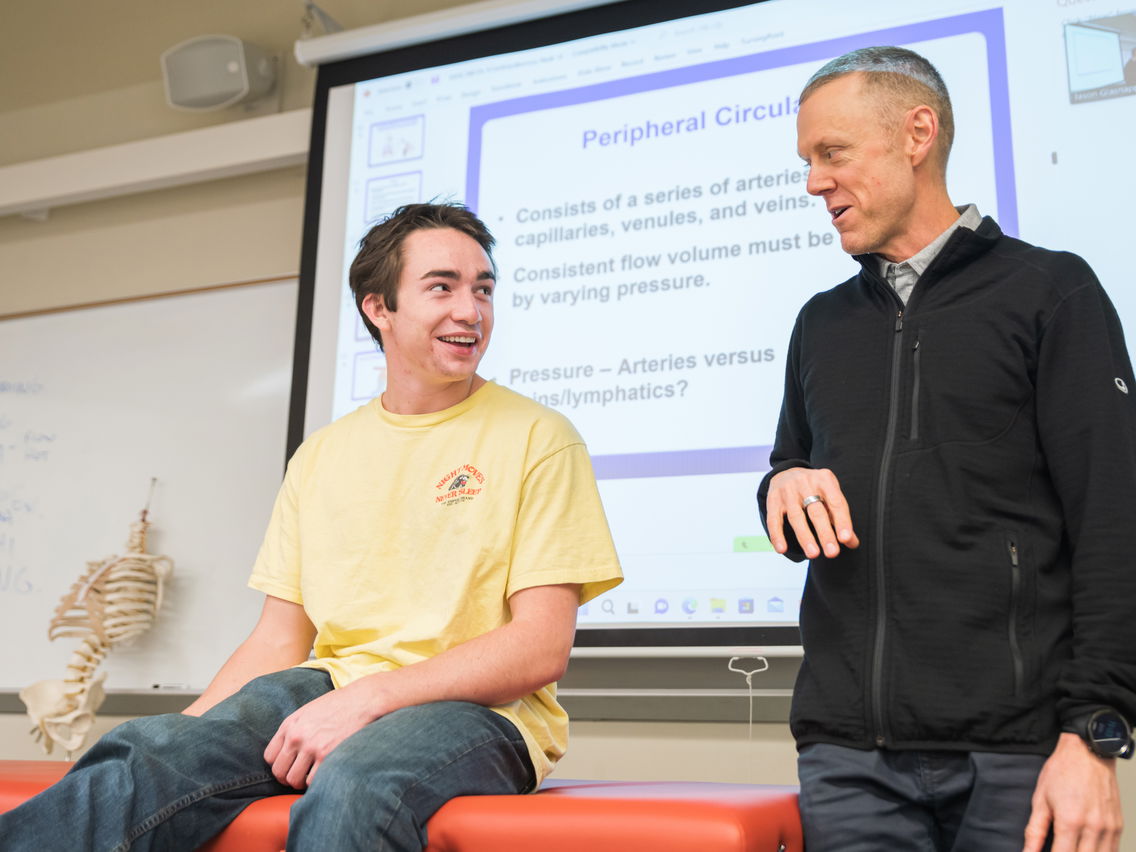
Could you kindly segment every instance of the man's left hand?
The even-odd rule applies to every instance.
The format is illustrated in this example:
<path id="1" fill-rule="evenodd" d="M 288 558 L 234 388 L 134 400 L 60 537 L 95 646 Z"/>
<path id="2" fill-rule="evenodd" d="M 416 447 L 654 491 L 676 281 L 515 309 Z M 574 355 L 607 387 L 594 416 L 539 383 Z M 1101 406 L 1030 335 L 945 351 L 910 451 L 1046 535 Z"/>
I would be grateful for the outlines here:
<path id="1" fill-rule="evenodd" d="M 298 790 L 304 789 L 310 784 L 323 760 L 343 741 L 377 718 L 374 708 L 374 697 L 358 682 L 329 692 L 301 707 L 286 718 L 280 726 L 264 752 L 264 758 L 278 781 Z"/>
<path id="2" fill-rule="evenodd" d="M 1024 852 L 1041 852 L 1052 826 L 1054 840 L 1050 852 L 1117 852 L 1123 823 L 1114 759 L 1102 758 L 1094 754 L 1078 734 L 1061 733 L 1056 749 L 1043 766 L 1032 800 L 1032 813 L 1025 831 Z"/>

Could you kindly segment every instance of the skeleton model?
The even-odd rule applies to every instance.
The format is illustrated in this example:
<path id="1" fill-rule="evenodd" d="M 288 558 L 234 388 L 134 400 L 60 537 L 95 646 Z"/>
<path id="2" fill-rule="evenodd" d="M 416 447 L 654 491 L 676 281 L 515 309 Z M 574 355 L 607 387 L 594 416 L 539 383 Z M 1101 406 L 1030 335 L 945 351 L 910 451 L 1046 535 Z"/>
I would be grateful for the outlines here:
<path id="1" fill-rule="evenodd" d="M 56 742 L 69 753 L 82 746 L 94 721 L 95 714 L 105 698 L 103 683 L 105 672 L 95 675 L 95 671 L 109 650 L 135 638 L 150 628 L 160 607 L 163 585 L 172 570 L 172 560 L 164 555 L 151 555 L 146 552 L 148 501 L 137 522 L 132 525 L 125 555 L 90 562 L 83 576 L 75 582 L 56 608 L 48 632 L 49 640 L 65 637 L 79 638 L 81 643 L 71 656 L 64 679 L 39 681 L 19 692 L 34 726 L 31 730 L 32 737 L 50 754 Z"/>

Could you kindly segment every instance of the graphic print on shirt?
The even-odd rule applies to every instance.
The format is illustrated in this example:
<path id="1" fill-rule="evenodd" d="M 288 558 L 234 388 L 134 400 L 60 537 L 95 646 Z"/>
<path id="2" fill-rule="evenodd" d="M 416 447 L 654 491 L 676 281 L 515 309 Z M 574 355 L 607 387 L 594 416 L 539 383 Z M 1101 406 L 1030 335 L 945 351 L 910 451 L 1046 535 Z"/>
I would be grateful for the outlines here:
<path id="1" fill-rule="evenodd" d="M 451 506 L 474 500 L 482 492 L 485 481 L 485 475 L 471 464 L 466 463 L 459 466 L 447 472 L 436 482 L 434 501 L 436 505 Z"/>

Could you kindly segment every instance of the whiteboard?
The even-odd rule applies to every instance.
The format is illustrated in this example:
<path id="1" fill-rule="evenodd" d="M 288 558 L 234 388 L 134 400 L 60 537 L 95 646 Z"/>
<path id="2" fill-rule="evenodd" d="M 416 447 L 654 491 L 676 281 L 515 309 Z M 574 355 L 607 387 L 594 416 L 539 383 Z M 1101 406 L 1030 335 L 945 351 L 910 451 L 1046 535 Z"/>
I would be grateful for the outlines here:
<path id="1" fill-rule="evenodd" d="M 0 321 L 0 649 L 0 692 L 15 691 L 37 680 L 62 677 L 77 639 L 47 640 L 47 629 L 56 604 L 91 561 L 124 552 L 130 526 L 144 506 L 152 476 L 158 480 L 150 510 L 150 551 L 170 556 L 175 564 L 155 626 L 131 647 L 113 649 L 102 665 L 108 691 L 151 689 L 155 683 L 201 689 L 254 625 L 264 596 L 245 586 L 283 473 L 296 303 L 296 281 L 290 279 Z"/>

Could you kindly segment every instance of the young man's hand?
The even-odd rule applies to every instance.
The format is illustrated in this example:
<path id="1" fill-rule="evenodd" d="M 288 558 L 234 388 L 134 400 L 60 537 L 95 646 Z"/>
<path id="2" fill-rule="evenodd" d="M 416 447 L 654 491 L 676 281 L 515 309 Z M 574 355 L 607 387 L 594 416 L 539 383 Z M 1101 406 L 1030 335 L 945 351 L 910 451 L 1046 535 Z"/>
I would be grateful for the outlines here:
<path id="1" fill-rule="evenodd" d="M 264 756 L 278 782 L 300 790 L 309 786 L 323 760 L 342 742 L 378 717 L 375 711 L 374 696 L 364 687 L 361 680 L 344 687 L 332 690 L 298 709 L 284 720 L 264 752 Z"/>

